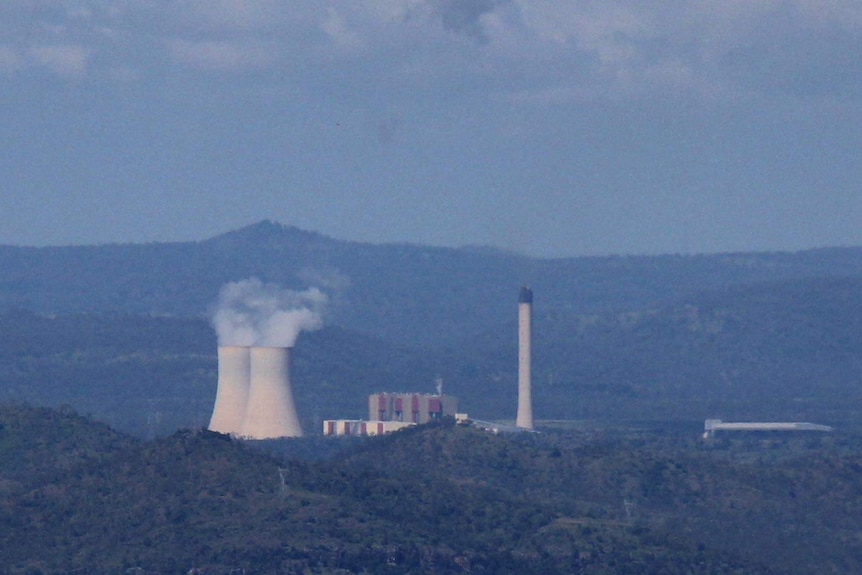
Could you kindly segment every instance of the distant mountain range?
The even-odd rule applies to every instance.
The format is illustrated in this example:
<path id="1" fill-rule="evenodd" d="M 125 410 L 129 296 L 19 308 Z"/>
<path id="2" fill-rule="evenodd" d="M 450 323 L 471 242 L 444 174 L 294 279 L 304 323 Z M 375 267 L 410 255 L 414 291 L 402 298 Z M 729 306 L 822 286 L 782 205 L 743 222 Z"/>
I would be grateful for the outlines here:
<path id="1" fill-rule="evenodd" d="M 701 292 L 754 283 L 816 277 L 862 277 L 862 248 L 835 248 L 792 253 L 733 254 L 682 256 L 537 259 L 491 249 L 448 249 L 405 244 L 375 245 L 341 241 L 268 221 L 262 222 L 200 242 L 32 248 L 0 246 L 0 309 L 21 308 L 48 314 L 103 312 L 204 317 L 223 284 L 251 277 L 293 289 L 314 285 L 326 290 L 333 299 L 328 322 L 399 343 L 434 345 L 456 342 L 510 319 L 520 285 L 534 287 L 536 313 L 593 313 L 605 311 L 632 311 L 659 304 L 678 303 Z"/>
<path id="2" fill-rule="evenodd" d="M 344 242 L 266 221 L 204 241 L 188 243 L 37 248 L 0 246 L 0 399 L 56 406 L 65 403 L 137 435 L 165 434 L 184 426 L 205 425 L 215 394 L 215 336 L 205 317 L 224 283 L 254 277 L 293 289 L 318 286 L 331 296 L 325 329 L 300 336 L 295 355 L 296 400 L 306 430 L 317 431 L 322 418 L 366 416 L 365 394 L 382 390 L 433 391 L 434 378 L 443 377 L 446 392 L 459 396 L 462 409 L 484 419 L 513 419 L 516 387 L 516 308 L 518 288 L 527 283 L 535 290 L 534 399 L 537 420 L 578 418 L 605 421 L 698 421 L 706 418 L 810 420 L 847 427 L 858 425 L 862 390 L 862 248 L 836 248 L 801 252 L 684 256 L 536 259 L 491 249 L 448 249 L 409 245 L 374 245 Z"/>

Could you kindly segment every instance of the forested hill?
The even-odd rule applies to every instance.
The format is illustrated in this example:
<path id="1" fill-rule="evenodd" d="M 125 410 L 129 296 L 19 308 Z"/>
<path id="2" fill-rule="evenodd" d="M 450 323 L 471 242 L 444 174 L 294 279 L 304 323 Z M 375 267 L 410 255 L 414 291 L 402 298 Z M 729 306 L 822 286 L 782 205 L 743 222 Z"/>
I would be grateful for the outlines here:
<path id="1" fill-rule="evenodd" d="M 617 423 L 673 421 L 702 426 L 704 419 L 810 421 L 839 427 L 843 431 L 860 427 L 859 408 L 862 398 L 862 279 L 815 279 L 740 286 L 695 295 L 675 304 L 622 313 L 575 314 L 555 311 L 538 313 L 534 321 L 533 401 L 536 420 L 573 419 Z M 0 400 L 55 406 L 67 404 L 121 430 L 145 437 L 170 434 L 178 428 L 207 425 L 216 393 L 216 339 L 205 319 L 107 314 L 80 314 L 51 317 L 18 310 L 0 314 L 0 333 L 8 334 L 0 345 Z M 460 409 L 479 419 L 514 419 L 517 381 L 516 317 L 446 348 L 421 348 L 396 344 L 336 325 L 301 336 L 293 353 L 293 392 L 305 433 L 320 433 L 323 419 L 367 417 L 367 394 L 385 390 L 434 391 L 434 379 L 442 376 L 446 392 L 458 397 Z"/>
<path id="2" fill-rule="evenodd" d="M 486 574 L 681 575 L 855 573 L 862 569 L 859 533 L 862 501 L 862 466 L 857 439 L 833 437 L 771 439 L 771 446 L 727 438 L 710 443 L 651 433 L 495 435 L 447 422 L 348 443 L 332 458 L 312 461 L 287 454 L 313 452 L 322 439 L 282 440 L 254 448 L 209 431 L 182 431 L 152 442 L 133 441 L 69 412 L 0 407 L 0 565 L 5 573 L 189 573 L 277 573 Z"/>
<path id="3" fill-rule="evenodd" d="M 622 257 L 538 259 L 491 249 L 448 249 L 405 244 L 374 245 L 335 240 L 321 235 L 266 221 L 200 242 L 32 248 L 0 246 L 0 309 L 25 309 L 41 313 L 108 312 L 199 317 L 205 315 L 223 283 L 254 277 L 290 288 L 321 287 L 333 297 L 327 322 L 402 343 L 432 345 L 448 343 L 489 328 L 511 314 L 519 286 L 529 283 L 536 292 L 536 309 L 579 314 L 607 311 L 632 311 L 648 306 L 675 302 L 700 291 L 758 282 L 815 277 L 862 277 L 862 248 L 836 248 L 793 253 L 734 254 L 695 256 Z"/>

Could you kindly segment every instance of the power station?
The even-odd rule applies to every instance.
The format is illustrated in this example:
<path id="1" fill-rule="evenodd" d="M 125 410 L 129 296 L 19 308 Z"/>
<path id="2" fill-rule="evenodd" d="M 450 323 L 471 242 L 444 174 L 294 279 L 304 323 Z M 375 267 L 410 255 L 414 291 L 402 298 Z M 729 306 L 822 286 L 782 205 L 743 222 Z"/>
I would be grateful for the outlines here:
<path id="1" fill-rule="evenodd" d="M 303 435 L 293 398 L 291 386 L 291 347 L 220 345 L 218 349 L 218 384 L 215 403 L 209 426 L 210 430 L 250 439 L 270 439 L 286 437 L 299 437 Z M 442 380 L 438 380 L 437 394 L 401 393 L 380 393 L 371 395 L 368 400 L 369 420 L 325 420 L 324 435 L 367 435 L 387 433 L 405 426 L 424 423 L 447 416 L 459 416 L 462 421 L 467 419 L 465 414 L 457 414 L 457 398 L 442 394 Z M 531 388 L 532 290 L 527 286 L 520 288 L 518 310 L 518 400 L 515 430 L 533 430 Z"/>
<path id="2" fill-rule="evenodd" d="M 294 403 L 291 386 L 291 347 L 283 345 L 220 345 L 218 349 L 218 384 L 215 402 L 209 425 L 210 430 L 249 439 L 272 439 L 286 437 L 299 437 L 303 434 Z M 467 423 L 495 433 L 533 431 L 534 425 L 531 394 L 532 340 L 532 313 L 533 293 L 530 287 L 524 286 L 519 290 L 518 307 L 518 349 L 517 410 L 515 425 L 469 419 L 466 413 L 458 413 L 458 399 L 442 393 L 442 379 L 437 379 L 437 394 L 417 393 L 375 393 L 368 396 L 368 420 L 332 419 L 323 421 L 323 435 L 380 435 L 410 426 L 453 416 L 458 423 Z M 704 438 L 711 438 L 719 431 L 831 431 L 832 427 L 804 422 L 726 422 L 709 418 L 705 423 Z M 295 334 L 293 338 L 279 343 L 293 343 Z"/>
<path id="3" fill-rule="evenodd" d="M 266 439 L 303 436 L 292 395 L 290 372 L 290 347 L 256 347 L 220 346 L 218 350 L 218 386 L 215 405 L 209 426 L 210 430 L 251 439 Z"/>

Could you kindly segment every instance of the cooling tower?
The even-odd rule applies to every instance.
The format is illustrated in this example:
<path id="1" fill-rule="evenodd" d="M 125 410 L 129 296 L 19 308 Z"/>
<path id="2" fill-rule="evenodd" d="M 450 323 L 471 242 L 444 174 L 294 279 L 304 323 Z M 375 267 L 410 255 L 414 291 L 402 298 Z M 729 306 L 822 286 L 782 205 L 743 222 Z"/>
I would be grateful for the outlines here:
<path id="1" fill-rule="evenodd" d="M 527 287 L 522 287 L 519 296 L 518 331 L 519 346 L 518 363 L 518 405 L 516 421 L 517 428 L 533 429 L 533 419 L 531 399 L 531 343 L 532 303 L 533 297 L 531 289 Z"/>
<path id="2" fill-rule="evenodd" d="M 297 437 L 302 435 L 292 396 L 290 377 L 290 348 L 268 347 L 252 347 L 250 353 L 250 386 L 241 435 L 253 439 L 266 439 L 282 437 Z"/>
<path id="3" fill-rule="evenodd" d="M 250 348 L 237 346 L 219 346 L 218 351 L 218 383 L 216 399 L 209 426 L 209 430 L 236 435 L 241 435 L 249 391 L 250 375 Z"/>

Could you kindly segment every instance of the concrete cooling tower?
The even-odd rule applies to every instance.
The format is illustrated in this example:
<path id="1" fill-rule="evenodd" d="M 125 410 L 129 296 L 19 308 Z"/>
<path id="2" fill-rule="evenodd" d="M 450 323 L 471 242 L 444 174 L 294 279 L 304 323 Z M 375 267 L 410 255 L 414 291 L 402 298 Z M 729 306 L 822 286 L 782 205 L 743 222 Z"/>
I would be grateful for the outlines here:
<path id="1" fill-rule="evenodd" d="M 218 351 L 218 384 L 215 404 L 209 426 L 210 430 L 222 433 L 237 435 L 241 434 L 246 410 L 250 381 L 250 348 L 237 346 L 219 346 Z"/>
<path id="2" fill-rule="evenodd" d="M 527 287 L 522 287 L 519 294 L 518 333 L 519 346 L 518 391 L 518 404 L 516 422 L 517 427 L 533 430 L 533 419 L 531 397 L 531 341 L 532 319 L 532 307 L 533 295 L 531 289 Z"/>
<path id="3" fill-rule="evenodd" d="M 253 347 L 250 351 L 250 382 L 247 405 L 240 436 L 253 439 L 268 439 L 282 437 L 300 437 L 302 433 L 292 396 L 290 377 L 290 348 L 268 347 Z"/>

